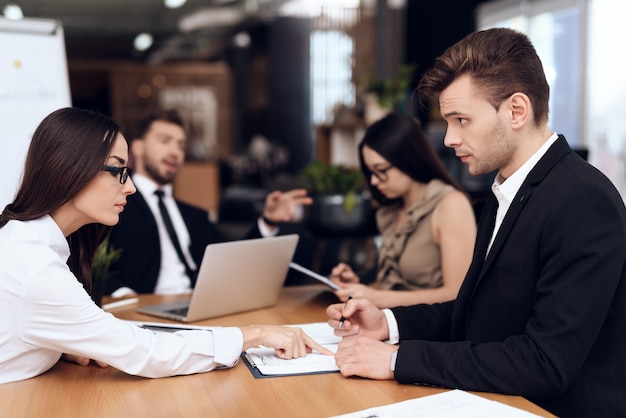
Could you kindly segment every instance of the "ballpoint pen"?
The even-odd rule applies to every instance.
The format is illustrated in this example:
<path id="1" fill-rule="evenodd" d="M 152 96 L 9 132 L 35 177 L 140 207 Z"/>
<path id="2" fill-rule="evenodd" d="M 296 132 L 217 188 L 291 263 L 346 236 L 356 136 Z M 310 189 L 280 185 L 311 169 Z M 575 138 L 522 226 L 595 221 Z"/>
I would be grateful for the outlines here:
<path id="1" fill-rule="evenodd" d="M 342 314 L 342 316 L 339 322 L 339 327 L 342 328 L 344 323 L 345 319 Z M 346 306 L 348 302 L 348 301 L 352 299 L 352 295 L 349 295 L 348 299 L 346 301 L 344 306 Z"/>

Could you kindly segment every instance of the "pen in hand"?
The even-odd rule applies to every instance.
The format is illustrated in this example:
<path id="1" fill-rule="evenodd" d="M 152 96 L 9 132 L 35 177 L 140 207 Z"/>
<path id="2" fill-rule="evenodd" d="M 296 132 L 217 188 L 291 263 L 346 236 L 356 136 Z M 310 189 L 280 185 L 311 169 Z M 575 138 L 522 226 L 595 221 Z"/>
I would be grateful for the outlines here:
<path id="1" fill-rule="evenodd" d="M 339 323 L 339 327 L 342 328 L 345 320 L 346 319 L 342 316 L 340 319 Z M 350 301 L 352 299 L 352 295 L 349 295 L 348 299 L 346 301 L 344 306 L 346 306 L 349 300 Z"/>

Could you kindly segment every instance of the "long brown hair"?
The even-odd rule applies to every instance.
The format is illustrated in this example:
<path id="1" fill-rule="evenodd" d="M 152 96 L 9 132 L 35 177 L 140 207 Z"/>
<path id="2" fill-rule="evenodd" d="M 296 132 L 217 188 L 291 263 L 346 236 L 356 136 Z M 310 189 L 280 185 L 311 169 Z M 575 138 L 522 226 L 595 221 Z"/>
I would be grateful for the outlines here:
<path id="1" fill-rule="evenodd" d="M 0 215 L 0 229 L 10 220 L 26 221 L 36 219 L 51 213 L 76 196 L 102 169 L 113 147 L 120 128 L 113 120 L 101 114 L 76 108 L 63 108 L 53 112 L 42 121 L 33 134 L 26 158 L 21 184 L 12 203 L 8 204 Z M 82 227 L 67 237 L 71 252 L 67 263 L 71 270 L 89 292 L 91 288 L 91 265 L 96 248 L 106 237 L 111 228 L 99 224 L 90 224 Z"/>

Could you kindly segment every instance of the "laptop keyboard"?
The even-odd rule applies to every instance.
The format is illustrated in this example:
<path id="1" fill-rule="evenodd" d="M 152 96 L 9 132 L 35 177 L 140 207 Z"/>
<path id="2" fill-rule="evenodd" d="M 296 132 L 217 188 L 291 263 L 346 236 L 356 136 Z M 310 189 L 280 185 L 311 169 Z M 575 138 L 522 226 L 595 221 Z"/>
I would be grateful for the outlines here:
<path id="1" fill-rule="evenodd" d="M 188 307 L 184 307 L 182 308 L 178 308 L 167 310 L 167 312 L 172 314 L 184 317 L 187 315 L 188 311 Z"/>

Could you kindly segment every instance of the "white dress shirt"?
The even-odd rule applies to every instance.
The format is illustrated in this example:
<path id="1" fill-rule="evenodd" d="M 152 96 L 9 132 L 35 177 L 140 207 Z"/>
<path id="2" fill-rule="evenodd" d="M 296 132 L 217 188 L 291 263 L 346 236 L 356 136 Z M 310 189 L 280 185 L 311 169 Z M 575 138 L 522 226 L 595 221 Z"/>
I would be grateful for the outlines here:
<path id="1" fill-rule="evenodd" d="M 161 265 L 154 293 L 159 294 L 176 294 L 191 292 L 191 282 L 185 271 L 185 267 L 179 258 L 165 227 L 158 205 L 158 197 L 153 193 L 160 187 L 155 183 L 143 175 L 133 175 L 133 182 L 146 201 L 151 210 L 156 221 L 160 240 L 161 254 Z M 172 185 L 168 184 L 159 188 L 164 192 L 163 200 L 173 225 L 183 253 L 191 269 L 197 268 L 189 252 L 190 242 L 190 236 L 181 214 L 172 194 Z"/>
<path id="2" fill-rule="evenodd" d="M 553 133 L 547 141 L 517 170 L 507 179 L 503 179 L 499 173 L 495 178 L 491 188 L 498 202 L 498 206 L 494 228 L 488 248 L 487 255 L 491 247 L 504 218 L 512 202 L 524 181 L 530 172 L 551 146 L 558 138 L 557 134 Z"/>
<path id="3" fill-rule="evenodd" d="M 218 367 L 232 367 L 237 361 L 243 346 L 243 336 L 238 328 L 225 327 L 207 331 L 181 331 L 174 333 L 157 333 L 129 324 L 100 309 L 93 301 L 69 269 L 66 263 L 70 253 L 68 244 L 60 229 L 49 215 L 33 221 L 10 221 L 0 229 L 0 338 L 0 383 L 22 380 L 42 374 L 53 366 L 64 352 L 101 361 L 130 374 L 148 377 L 161 377 L 206 372 Z"/>
<path id="4" fill-rule="evenodd" d="M 517 170 L 507 179 L 502 179 L 498 173 L 492 186 L 492 190 L 499 204 L 496 216 L 496 221 L 494 229 L 488 249 L 489 250 L 492 244 L 512 201 L 526 178 L 530 172 L 551 146 L 558 138 L 557 134 L 553 133 L 547 141 Z M 394 344 L 398 342 L 400 337 L 397 322 L 393 313 L 390 309 L 382 309 L 385 315 L 387 320 L 389 332 L 389 339 L 387 342 Z M 391 364 L 392 370 L 395 369 L 395 364 Z"/>
<path id="5" fill-rule="evenodd" d="M 154 294 L 173 294 L 188 293 L 192 291 L 191 282 L 186 273 L 184 265 L 180 260 L 165 227 L 158 205 L 158 198 L 154 193 L 159 187 L 156 183 L 147 177 L 140 174 L 133 174 L 133 180 L 138 192 L 143 196 L 149 207 L 156 222 L 160 241 L 161 263 Z M 171 219 L 183 252 L 189 265 L 193 269 L 198 269 L 189 251 L 190 243 L 190 236 L 172 193 L 172 186 L 169 184 L 161 187 L 164 192 L 163 199 Z M 276 236 L 279 231 L 278 226 L 270 230 L 259 216 L 257 221 L 258 227 L 262 237 Z M 111 297 L 121 297 L 135 293 L 135 290 L 127 287 L 122 287 L 112 292 Z"/>

